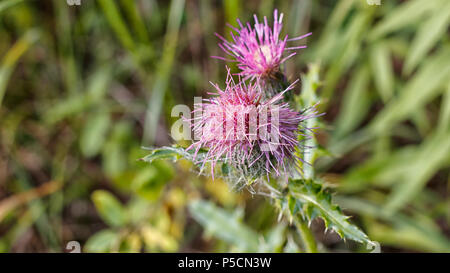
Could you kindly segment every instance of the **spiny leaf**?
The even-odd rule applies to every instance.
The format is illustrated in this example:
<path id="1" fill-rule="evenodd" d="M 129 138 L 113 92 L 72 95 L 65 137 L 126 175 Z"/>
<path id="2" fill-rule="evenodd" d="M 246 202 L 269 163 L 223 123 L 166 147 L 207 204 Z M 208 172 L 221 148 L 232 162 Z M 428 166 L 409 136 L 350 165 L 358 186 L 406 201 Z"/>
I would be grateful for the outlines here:
<path id="1" fill-rule="evenodd" d="M 181 147 L 177 145 L 171 146 L 166 146 L 159 148 L 145 148 L 151 150 L 151 153 L 140 160 L 150 163 L 155 160 L 171 160 L 175 162 L 181 158 L 188 159 L 186 160 L 194 161 L 194 156 L 195 150 L 191 150 L 187 151 L 186 149 Z M 204 155 L 204 151 L 200 150 L 196 155 L 195 159 L 200 161 Z"/>
<path id="2" fill-rule="evenodd" d="M 364 232 L 348 221 L 349 217 L 344 215 L 339 206 L 332 203 L 331 193 L 322 185 L 311 180 L 291 180 L 289 184 L 289 192 L 293 200 L 287 200 L 289 204 L 288 207 L 292 216 L 298 212 L 304 220 L 309 222 L 318 217 L 322 218 L 324 221 L 327 229 L 332 229 L 341 236 L 344 240 L 348 238 L 358 242 L 372 245 L 373 243 Z"/>
<path id="3" fill-rule="evenodd" d="M 183 157 L 184 151 L 182 148 L 174 147 L 160 147 L 162 148 L 158 148 L 151 150 L 151 153 L 143 158 L 140 159 L 142 160 L 150 163 L 155 160 L 160 160 L 160 159 L 176 161 L 180 158 Z"/>

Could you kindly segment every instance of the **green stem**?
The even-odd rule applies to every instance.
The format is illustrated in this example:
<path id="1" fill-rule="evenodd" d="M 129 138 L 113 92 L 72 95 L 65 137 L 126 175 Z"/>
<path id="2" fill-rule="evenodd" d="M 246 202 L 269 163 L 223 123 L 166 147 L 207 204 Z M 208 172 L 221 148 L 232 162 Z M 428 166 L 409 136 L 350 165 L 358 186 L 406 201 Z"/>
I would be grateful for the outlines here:
<path id="1" fill-rule="evenodd" d="M 304 220 L 297 216 L 295 218 L 295 222 L 297 229 L 298 229 L 305 247 L 306 252 L 311 253 L 318 253 L 317 246 L 314 236 L 311 231 L 307 224 Z M 314 170 L 313 165 L 316 149 L 314 148 L 317 144 L 314 137 L 312 137 L 308 139 L 307 138 L 305 146 L 309 147 L 313 147 L 308 151 L 303 151 L 303 157 L 305 161 L 311 164 L 303 164 L 304 178 L 307 179 L 314 179 Z M 316 118 L 312 118 L 307 120 L 306 121 L 306 128 L 314 128 L 316 125 Z M 315 104 L 317 100 L 314 95 L 314 92 L 307 92 L 314 96 L 310 100 L 309 105 Z M 313 83 L 318 82 L 318 80 L 313 78 L 311 84 L 310 89 L 315 91 L 314 88 Z M 317 75 L 317 72 L 313 75 Z"/>
<path id="2" fill-rule="evenodd" d="M 295 217 L 295 224 L 300 234 L 300 235 L 305 247 L 305 251 L 308 253 L 318 253 L 317 246 L 314 236 L 308 226 L 307 223 L 298 217 Z"/>

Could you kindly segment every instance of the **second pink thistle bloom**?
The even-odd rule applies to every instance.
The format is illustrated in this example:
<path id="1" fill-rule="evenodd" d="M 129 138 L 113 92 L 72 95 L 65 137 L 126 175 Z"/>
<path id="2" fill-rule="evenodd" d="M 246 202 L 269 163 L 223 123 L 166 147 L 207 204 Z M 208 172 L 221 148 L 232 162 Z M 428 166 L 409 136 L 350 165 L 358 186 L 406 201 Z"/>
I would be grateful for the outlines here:
<path id="1" fill-rule="evenodd" d="M 278 11 L 274 10 L 274 18 L 273 29 L 269 26 L 267 18 L 264 16 L 264 22 L 260 23 L 256 15 L 254 15 L 255 23 L 253 29 L 248 22 L 245 27 L 238 18 L 239 29 L 230 26 L 237 34 L 231 32 L 232 42 L 228 41 L 220 35 L 216 34 L 222 41 L 219 45 L 224 52 L 237 60 L 229 60 L 221 57 L 213 56 L 215 58 L 230 61 L 238 61 L 238 67 L 242 70 L 239 74 L 243 76 L 244 80 L 249 79 L 253 79 L 263 77 L 273 77 L 280 69 L 280 65 L 285 61 L 296 54 L 296 52 L 291 52 L 285 55 L 284 52 L 303 48 L 307 46 L 287 47 L 287 42 L 292 41 L 300 40 L 312 34 L 310 33 L 294 38 L 289 39 L 287 34 L 283 39 L 279 39 L 282 27 L 283 14 L 278 15 Z"/>

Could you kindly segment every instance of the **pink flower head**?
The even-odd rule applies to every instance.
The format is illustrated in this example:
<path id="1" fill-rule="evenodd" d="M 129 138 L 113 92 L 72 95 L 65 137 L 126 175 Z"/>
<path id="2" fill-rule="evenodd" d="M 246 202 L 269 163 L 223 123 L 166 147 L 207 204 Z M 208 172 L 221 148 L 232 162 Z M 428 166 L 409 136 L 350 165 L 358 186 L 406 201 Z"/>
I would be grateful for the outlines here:
<path id="1" fill-rule="evenodd" d="M 231 33 L 233 42 L 228 41 L 217 33 L 216 34 L 222 41 L 218 46 L 227 54 L 235 58 L 238 63 L 238 66 L 242 71 L 238 74 L 243 76 L 245 80 L 251 78 L 264 77 L 272 75 L 279 70 L 280 66 L 283 62 L 296 54 L 294 51 L 283 58 L 283 52 L 297 49 L 306 48 L 306 46 L 286 47 L 287 41 L 293 41 L 300 40 L 312 34 L 311 32 L 295 38 L 289 39 L 287 34 L 283 40 L 279 38 L 282 27 L 283 13 L 278 17 L 278 12 L 275 8 L 274 13 L 274 22 L 273 29 L 270 28 L 266 17 L 264 17 L 264 23 L 259 23 L 256 15 L 254 14 L 255 24 L 253 29 L 248 22 L 245 28 L 239 19 L 237 21 L 241 29 L 229 25 L 237 34 Z M 221 57 L 212 56 L 215 58 L 231 61 Z"/>
<path id="2" fill-rule="evenodd" d="M 213 85 L 217 91 L 217 96 L 206 100 L 200 105 L 196 105 L 194 122 L 192 126 L 197 139 L 188 149 L 195 148 L 194 159 L 201 148 L 207 148 L 207 153 L 196 163 L 202 163 L 202 169 L 208 161 L 211 165 L 211 174 L 214 178 L 214 169 L 218 161 L 226 163 L 237 169 L 246 171 L 257 166 L 258 171 L 251 172 L 254 179 L 255 174 L 260 177 L 272 173 L 278 176 L 287 169 L 286 163 L 295 158 L 295 149 L 298 144 L 299 122 L 311 117 L 303 115 L 290 109 L 287 103 L 282 103 L 282 95 L 293 87 L 295 83 L 279 94 L 268 100 L 263 100 L 259 85 L 250 83 L 248 85 L 241 81 L 237 85 L 228 71 L 225 90 L 220 89 L 217 84 Z"/>

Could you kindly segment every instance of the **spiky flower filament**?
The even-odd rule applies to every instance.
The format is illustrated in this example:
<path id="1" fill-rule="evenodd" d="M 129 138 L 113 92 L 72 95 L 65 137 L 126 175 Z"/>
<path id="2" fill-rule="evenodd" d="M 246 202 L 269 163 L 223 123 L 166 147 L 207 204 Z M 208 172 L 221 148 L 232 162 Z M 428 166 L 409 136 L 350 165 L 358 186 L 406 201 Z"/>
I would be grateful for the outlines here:
<path id="1" fill-rule="evenodd" d="M 296 52 L 291 52 L 284 56 L 284 52 L 304 48 L 307 46 L 287 47 L 287 42 L 300 40 L 312 34 L 310 33 L 297 37 L 289 39 L 287 34 L 282 40 L 280 37 L 282 27 L 283 13 L 278 16 L 278 11 L 274 9 L 274 17 L 273 28 L 269 27 L 267 17 L 264 17 L 264 22 L 260 23 L 256 15 L 254 15 L 255 23 L 253 29 L 249 22 L 244 26 L 238 18 L 239 29 L 229 25 L 235 33 L 231 32 L 232 41 L 228 41 L 223 37 L 216 33 L 220 40 L 219 47 L 234 59 L 230 60 L 222 57 L 214 56 L 212 57 L 228 61 L 236 61 L 241 71 L 240 73 L 245 79 L 266 78 L 274 77 L 276 73 L 280 71 L 280 65 L 285 61 L 296 54 Z"/>

